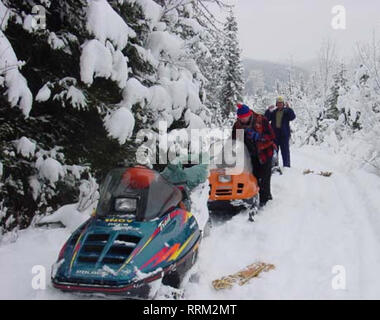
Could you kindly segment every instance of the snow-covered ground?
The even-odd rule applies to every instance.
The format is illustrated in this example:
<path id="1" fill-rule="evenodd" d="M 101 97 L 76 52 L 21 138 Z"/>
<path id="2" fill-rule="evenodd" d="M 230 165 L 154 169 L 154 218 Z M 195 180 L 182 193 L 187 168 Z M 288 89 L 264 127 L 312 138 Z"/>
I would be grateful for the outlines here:
<path id="1" fill-rule="evenodd" d="M 237 215 L 231 220 L 214 228 L 209 239 L 204 242 L 200 252 L 200 283 L 188 285 L 187 298 L 192 299 L 351 299 L 380 299 L 380 280 L 377 272 L 380 266 L 380 178 L 361 170 L 355 170 L 350 167 L 350 162 L 343 156 L 330 154 L 325 150 L 313 147 L 293 150 L 293 167 L 285 171 L 283 176 L 274 175 L 272 191 L 274 198 L 258 216 L 253 224 L 247 222 L 247 216 Z M 222 276 L 233 273 L 256 261 L 262 261 L 275 264 L 276 270 L 265 273 L 242 287 L 236 286 L 230 290 L 217 292 L 210 286 L 211 281 Z M 339 281 L 337 277 L 344 276 L 345 269 L 346 283 L 346 290 L 334 290 L 331 283 Z M 304 169 L 312 169 L 317 173 L 321 171 L 332 171 L 333 175 L 329 178 L 317 175 L 303 175 Z M 334 266 L 340 266 L 335 270 L 333 271 Z"/>
<path id="2" fill-rule="evenodd" d="M 209 237 L 205 239 L 201 247 L 199 258 L 199 283 L 187 283 L 185 290 L 185 299 L 325 299 L 380 298 L 380 281 L 377 272 L 380 268 L 380 178 L 363 170 L 353 168 L 344 156 L 330 153 L 324 149 L 313 147 L 292 150 L 293 167 L 285 171 L 283 176 L 274 175 L 272 190 L 274 199 L 257 217 L 255 223 L 248 223 L 245 215 L 238 215 L 228 221 L 215 225 Z M 69 235 L 69 231 L 62 229 L 31 229 L 20 231 L 18 242 L 0 244 L 0 299 L 70 299 L 78 297 L 68 294 L 64 294 L 51 287 L 50 280 L 50 266 L 55 261 L 61 246 Z M 211 281 L 222 276 L 235 272 L 256 261 L 262 261 L 275 264 L 276 269 L 251 280 L 247 285 L 217 292 L 211 287 Z M 31 285 L 33 276 L 32 269 L 36 265 L 46 266 L 47 290 L 34 290 Z M 325 177 L 315 174 L 303 175 L 305 169 L 334 172 L 331 177 Z M 332 286 L 337 280 L 337 276 L 343 277 L 345 269 L 345 290 L 334 290 Z M 340 266 L 337 273 L 333 273 L 334 266 Z"/>

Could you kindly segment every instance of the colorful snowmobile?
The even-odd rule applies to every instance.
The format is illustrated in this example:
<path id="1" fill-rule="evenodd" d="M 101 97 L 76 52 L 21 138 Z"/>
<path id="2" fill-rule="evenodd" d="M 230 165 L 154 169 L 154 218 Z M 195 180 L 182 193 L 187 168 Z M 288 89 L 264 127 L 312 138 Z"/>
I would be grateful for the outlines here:
<path id="1" fill-rule="evenodd" d="M 178 287 L 187 272 L 195 263 L 201 238 L 201 233 L 197 221 L 183 201 L 183 192 L 165 179 L 157 172 L 141 166 L 131 168 L 114 169 L 107 176 L 101 188 L 99 204 L 93 216 L 73 233 L 61 250 L 57 260 L 52 269 L 52 282 L 54 287 L 66 291 L 122 295 L 132 298 L 153 298 L 160 284 Z"/>
<path id="2" fill-rule="evenodd" d="M 259 189 L 258 182 L 253 173 L 251 160 L 246 146 L 241 142 L 233 140 L 216 142 L 211 148 L 211 160 L 209 182 L 210 186 L 210 190 L 208 206 L 210 211 L 215 213 L 222 212 L 240 212 L 241 210 L 248 209 L 250 220 L 253 221 L 253 216 L 257 213 L 259 206 Z"/>

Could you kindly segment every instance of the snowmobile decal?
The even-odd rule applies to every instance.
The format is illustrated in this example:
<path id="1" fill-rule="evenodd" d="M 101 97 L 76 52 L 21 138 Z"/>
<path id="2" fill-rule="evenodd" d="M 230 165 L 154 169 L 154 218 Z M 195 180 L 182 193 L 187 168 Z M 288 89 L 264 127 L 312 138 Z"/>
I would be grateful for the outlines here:
<path id="1" fill-rule="evenodd" d="M 182 252 L 187 246 L 193 238 L 195 235 L 195 233 L 193 233 L 185 242 L 170 258 L 169 261 L 171 261 L 177 259 Z"/>
<path id="2" fill-rule="evenodd" d="M 155 230 L 153 233 L 143 246 L 136 247 L 129 257 L 120 268 L 119 267 L 118 273 L 129 263 L 131 262 L 134 257 L 147 247 L 156 236 L 162 231 L 161 224 L 155 229 Z M 167 218 L 164 219 L 167 220 Z"/>
<path id="3" fill-rule="evenodd" d="M 155 255 L 149 260 L 140 268 L 141 270 L 149 266 L 153 263 L 153 267 L 166 260 L 168 256 L 169 256 L 175 253 L 178 249 L 180 245 L 181 244 L 177 243 L 171 247 L 170 248 L 165 246 L 164 248 L 163 248 Z"/>
<path id="4" fill-rule="evenodd" d="M 86 232 L 87 231 L 87 227 L 89 224 L 83 230 L 78 238 L 78 239 L 75 245 L 72 258 L 70 264 L 69 271 L 70 275 L 72 270 L 73 265 L 78 253 L 81 246 L 81 240 Z"/>
<path id="5" fill-rule="evenodd" d="M 181 209 L 174 211 L 164 218 L 144 245 L 140 247 L 136 247 L 129 257 L 121 267 L 119 268 L 118 273 L 129 263 L 131 262 L 134 257 L 145 249 L 152 241 L 168 224 L 172 219 L 181 214 L 182 214 L 181 218 L 181 225 L 184 225 L 192 215 L 191 213 Z"/>
<path id="6" fill-rule="evenodd" d="M 184 210 L 175 210 L 177 211 L 173 211 L 169 216 L 171 220 L 172 219 L 179 215 L 181 215 L 181 225 L 184 225 L 192 216 L 192 214 L 191 213 Z"/>
<path id="7" fill-rule="evenodd" d="M 153 267 L 154 267 L 160 263 L 166 261 L 172 261 L 178 258 L 179 256 L 182 252 L 187 246 L 193 238 L 195 234 L 194 232 L 183 244 L 177 243 L 175 244 L 171 247 L 170 248 L 166 246 L 163 248 L 155 255 L 149 260 L 141 267 L 141 270 L 149 266 L 153 263 Z"/>

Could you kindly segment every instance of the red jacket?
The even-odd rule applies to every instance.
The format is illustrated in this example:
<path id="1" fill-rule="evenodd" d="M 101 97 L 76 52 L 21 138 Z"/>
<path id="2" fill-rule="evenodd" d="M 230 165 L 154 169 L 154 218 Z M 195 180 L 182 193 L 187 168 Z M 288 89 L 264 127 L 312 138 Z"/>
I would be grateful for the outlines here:
<path id="1" fill-rule="evenodd" d="M 246 145 L 252 156 L 257 156 L 261 164 L 265 163 L 273 157 L 273 153 L 275 148 L 277 148 L 274 142 L 275 138 L 275 134 L 267 119 L 263 116 L 254 112 L 253 113 L 250 120 L 248 124 L 244 126 L 238 119 L 235 123 L 232 130 L 232 139 L 236 140 L 236 129 L 245 129 L 249 128 L 253 129 L 260 134 L 261 138 L 256 142 L 248 138 L 246 134 L 244 136 L 244 141 Z"/>

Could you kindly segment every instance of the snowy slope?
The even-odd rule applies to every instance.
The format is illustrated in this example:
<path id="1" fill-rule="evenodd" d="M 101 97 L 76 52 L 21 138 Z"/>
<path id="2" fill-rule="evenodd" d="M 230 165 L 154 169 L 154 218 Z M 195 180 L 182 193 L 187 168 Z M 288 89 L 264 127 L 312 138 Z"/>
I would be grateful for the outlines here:
<path id="1" fill-rule="evenodd" d="M 201 247 L 199 258 L 199 283 L 187 283 L 185 290 L 185 299 L 325 299 L 380 298 L 380 280 L 377 275 L 380 265 L 380 198 L 380 179 L 376 176 L 357 169 L 349 168 L 347 159 L 315 147 L 305 147 L 301 149 L 293 149 L 293 168 L 286 171 L 283 176 L 275 175 L 273 179 L 273 194 L 275 198 L 257 217 L 255 223 L 247 223 L 247 216 L 239 215 L 228 221 L 215 225 L 209 237 L 205 239 Z M 0 244 L 0 284 L 0 299 L 18 298 L 23 299 L 38 299 L 77 298 L 73 295 L 61 293 L 52 288 L 49 280 L 50 266 L 55 260 L 61 246 L 69 235 L 65 229 L 52 230 L 30 229 L 21 232 L 17 243 Z M 255 261 L 263 261 L 277 265 L 275 270 L 264 274 L 244 286 L 218 292 L 212 289 L 210 281 L 236 271 Z M 43 291 L 36 291 L 31 288 L 32 275 L 31 270 L 34 265 L 44 265 L 47 269 L 47 289 Z M 344 266 L 346 271 L 346 290 L 333 290 L 331 285 L 334 275 L 331 269 L 336 265 Z M 316 175 L 303 175 L 303 169 L 332 171 L 333 175 L 329 178 Z"/>
<path id="2" fill-rule="evenodd" d="M 48 230 L 30 228 L 20 232 L 19 239 L 14 243 L 5 244 L 0 245 L 0 254 L 1 258 L 0 265 L 0 283 L 2 283 L 2 288 L 0 291 L 0 299 L 60 299 L 65 298 L 65 295 L 54 289 L 50 283 L 50 267 L 53 261 L 57 258 L 60 248 L 70 235 L 69 231 L 64 229 Z M 33 276 L 32 268 L 37 265 L 46 267 L 46 275 L 47 279 L 46 286 L 47 290 L 34 290 L 31 285 Z"/>
<path id="3" fill-rule="evenodd" d="M 273 179 L 273 194 L 275 198 L 256 219 L 256 223 L 252 224 L 247 223 L 247 217 L 240 215 L 212 230 L 210 239 L 204 242 L 200 252 L 200 284 L 189 284 L 186 298 L 193 299 L 346 299 L 380 298 L 380 280 L 376 273 L 380 266 L 380 186 L 380 178 L 360 170 L 350 170 L 345 158 L 328 155 L 326 150 L 309 147 L 294 151 L 293 168 L 286 171 L 283 176 L 275 175 Z M 219 292 L 215 292 L 210 285 L 211 281 L 222 276 L 235 272 L 256 261 L 261 261 L 276 264 L 276 270 L 264 274 L 257 279 L 251 280 L 248 285 Z M 332 270 L 337 264 L 346 268 L 346 290 L 332 290 L 332 283 L 334 276 Z M 306 168 L 334 172 L 330 178 L 314 175 L 302 175 Z"/>

